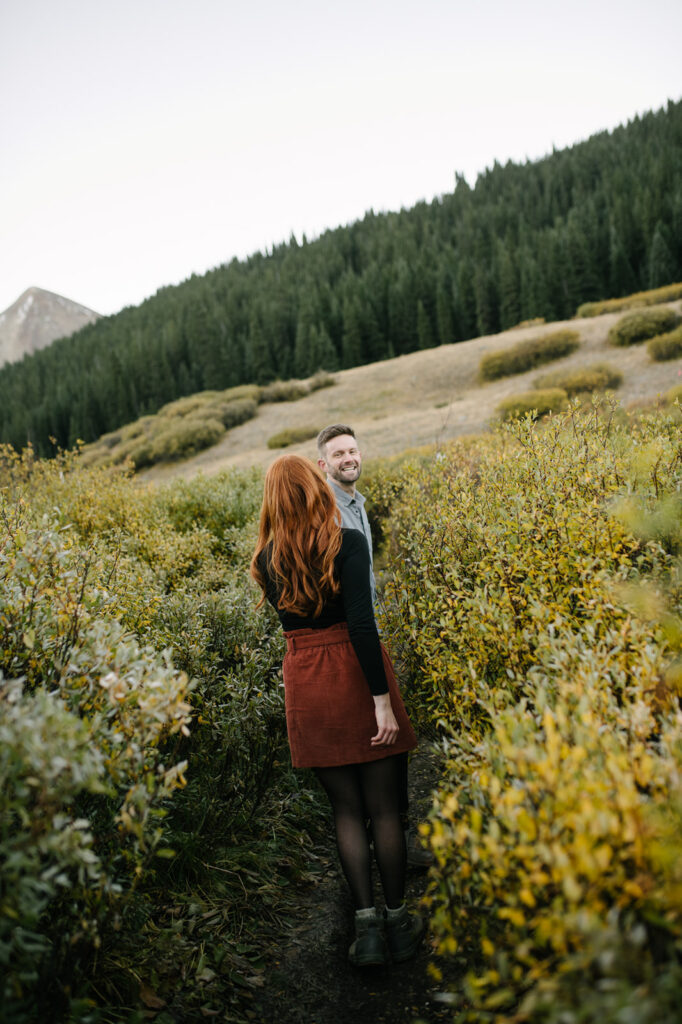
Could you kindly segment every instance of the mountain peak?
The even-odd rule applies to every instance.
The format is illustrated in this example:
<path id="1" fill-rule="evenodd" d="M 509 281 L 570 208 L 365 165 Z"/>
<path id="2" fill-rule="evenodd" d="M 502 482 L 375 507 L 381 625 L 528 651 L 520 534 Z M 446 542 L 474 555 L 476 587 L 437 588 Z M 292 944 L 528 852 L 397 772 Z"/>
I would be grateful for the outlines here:
<path id="1" fill-rule="evenodd" d="M 67 336 L 99 318 L 99 314 L 80 304 L 57 294 L 32 285 L 23 292 L 13 304 L 0 314 L 0 364 L 21 360 L 23 356 L 44 348 L 58 338 Z"/>

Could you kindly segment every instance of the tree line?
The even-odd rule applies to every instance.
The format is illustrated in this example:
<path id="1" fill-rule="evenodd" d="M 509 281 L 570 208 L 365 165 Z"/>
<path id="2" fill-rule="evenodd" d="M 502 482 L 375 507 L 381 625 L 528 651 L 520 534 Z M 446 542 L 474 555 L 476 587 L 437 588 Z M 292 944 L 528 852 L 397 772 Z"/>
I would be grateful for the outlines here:
<path id="1" fill-rule="evenodd" d="M 682 280 L 682 100 L 666 107 L 533 162 L 497 164 L 479 175 L 473 188 L 458 174 L 453 192 L 398 212 L 368 213 L 355 223 L 327 231 L 315 240 L 295 239 L 163 289 L 137 307 L 127 308 L 0 370 L 0 439 L 20 449 L 30 441 L 40 455 L 96 437 L 182 396 L 201 390 L 310 375 L 320 368 L 333 371 L 502 330 L 530 318 L 561 319 L 573 316 L 579 304 Z"/>

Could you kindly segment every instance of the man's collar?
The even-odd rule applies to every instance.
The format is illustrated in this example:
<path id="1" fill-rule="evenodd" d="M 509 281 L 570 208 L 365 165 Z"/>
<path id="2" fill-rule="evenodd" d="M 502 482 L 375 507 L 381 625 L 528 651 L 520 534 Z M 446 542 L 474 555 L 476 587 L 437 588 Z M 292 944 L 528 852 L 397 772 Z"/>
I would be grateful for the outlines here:
<path id="1" fill-rule="evenodd" d="M 365 497 L 356 490 L 352 496 L 335 481 L 329 476 L 327 476 L 327 481 L 334 492 L 338 500 L 348 505 L 355 500 L 364 505 Z"/>

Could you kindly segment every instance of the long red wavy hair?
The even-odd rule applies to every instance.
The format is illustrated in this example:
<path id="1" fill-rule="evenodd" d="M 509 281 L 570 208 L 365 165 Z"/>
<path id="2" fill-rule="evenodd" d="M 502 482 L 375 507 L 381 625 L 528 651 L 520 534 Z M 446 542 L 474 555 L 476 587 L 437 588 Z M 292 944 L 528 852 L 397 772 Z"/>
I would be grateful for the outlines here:
<path id="1" fill-rule="evenodd" d="M 334 561 L 340 549 L 342 539 L 340 517 L 333 494 L 319 470 L 310 460 L 296 455 L 282 455 L 270 466 L 265 476 L 263 504 L 261 509 L 259 536 L 251 563 L 251 574 L 265 594 L 265 578 L 257 561 L 262 552 L 272 541 L 272 549 L 269 553 L 269 567 L 281 592 L 278 608 L 303 616 L 319 616 L 326 599 L 339 593 L 339 583 L 334 574 Z"/>

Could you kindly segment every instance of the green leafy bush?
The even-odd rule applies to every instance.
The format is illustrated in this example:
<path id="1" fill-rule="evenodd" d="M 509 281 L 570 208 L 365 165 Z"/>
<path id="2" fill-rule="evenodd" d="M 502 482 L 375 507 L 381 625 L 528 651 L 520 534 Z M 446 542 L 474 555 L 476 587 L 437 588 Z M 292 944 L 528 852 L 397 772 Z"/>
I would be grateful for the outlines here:
<path id="1" fill-rule="evenodd" d="M 679 358 L 682 354 L 682 324 L 675 329 L 667 333 L 664 333 L 650 339 L 647 344 L 647 349 L 652 359 L 656 361 L 664 361 Z"/>
<path id="2" fill-rule="evenodd" d="M 627 346 L 638 343 L 670 330 L 679 322 L 680 318 L 673 310 L 666 308 L 641 310 L 627 314 L 611 327 L 608 333 L 608 340 L 610 344 L 617 346 Z"/>
<path id="3" fill-rule="evenodd" d="M 525 372 L 535 367 L 570 354 L 579 346 L 579 334 L 571 330 L 560 330 L 541 337 L 520 342 L 508 348 L 489 353 L 482 358 L 479 367 L 480 378 L 484 381 L 492 380 L 511 375 Z"/>
<path id="4" fill-rule="evenodd" d="M 561 370 L 541 375 L 532 383 L 536 389 L 561 388 L 570 397 L 579 394 L 603 390 L 615 390 L 622 382 L 622 374 L 607 364 L 594 364 L 573 370 Z"/>
<path id="5" fill-rule="evenodd" d="M 8 1021 L 30 1024 L 35 1020 L 97 1018 L 97 1006 L 136 1005 L 141 977 L 150 976 L 165 955 L 166 996 L 182 983 L 177 956 L 198 960 L 200 951 L 213 966 L 222 1006 L 237 1004 L 258 974 L 239 954 L 246 930 L 262 932 L 287 897 L 281 883 L 301 870 L 303 804 L 310 822 L 314 809 L 302 783 L 293 779 L 288 758 L 280 671 L 283 638 L 275 615 L 254 609 L 256 598 L 246 572 L 263 488 L 259 472 L 247 471 L 154 489 L 140 486 L 118 470 L 84 468 L 78 455 L 65 455 L 48 464 L 4 449 L 0 454 L 0 714 L 0 955 L 3 959 L 3 1011 Z M 204 891 L 220 890 L 220 907 L 228 906 L 214 956 L 201 934 L 176 928 L 178 908 L 197 901 L 198 876 Z M 196 1016 L 206 999 L 206 981 L 192 994 Z M 174 904 L 171 932 L 160 926 L 160 917 Z M 172 931 L 172 951 L 164 945 Z"/>
<path id="6" fill-rule="evenodd" d="M 268 448 L 274 449 L 287 447 L 287 446 L 305 441 L 317 436 L 321 428 L 313 426 L 300 426 L 302 427 L 287 428 L 280 431 L 268 438 L 267 443 Z"/>
<path id="7" fill-rule="evenodd" d="M 45 990 L 44 999 L 57 998 L 49 971 L 64 970 L 73 955 L 95 948 L 120 928 L 120 917 L 162 840 L 161 816 L 166 798 L 184 782 L 184 763 L 164 747 L 168 738 L 188 731 L 188 678 L 172 666 L 168 657 L 142 645 L 113 618 L 116 603 L 109 592 L 111 565 L 97 545 L 79 546 L 71 530 L 46 518 L 35 526 L 27 507 L 5 505 L 0 551 L 0 669 L 6 680 L 0 692 L 3 755 L 2 818 L 9 830 L 1 833 L 2 886 L 6 895 L 0 915 L 7 971 L 5 1001 L 22 1003 Z M 21 677 L 23 690 L 10 680 Z"/>
<path id="8" fill-rule="evenodd" d="M 581 1020 L 583 995 L 595 1020 L 609 1007 L 648 1005 L 646 1022 L 662 1019 L 681 993 L 677 951 L 682 938 L 680 757 L 682 734 L 677 695 L 682 692 L 679 491 L 682 477 L 677 426 L 666 416 L 624 420 L 613 403 L 601 401 L 588 410 L 572 409 L 539 428 L 528 420 L 505 425 L 495 437 L 470 444 L 456 443 L 394 483 L 387 543 L 391 569 L 383 629 L 407 673 L 404 689 L 412 716 L 426 729 L 438 727 L 447 756 L 446 771 L 425 832 L 436 860 L 427 896 L 432 932 L 440 956 L 464 958 L 468 973 L 452 997 L 465 1019 L 480 1022 Z M 660 593 L 669 589 L 667 608 Z"/>
<path id="9" fill-rule="evenodd" d="M 555 387 L 526 392 L 511 396 L 498 404 L 497 411 L 503 420 L 515 419 L 531 413 L 539 417 L 551 412 L 557 412 L 565 406 L 568 396 L 566 391 L 559 387 Z"/>

